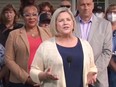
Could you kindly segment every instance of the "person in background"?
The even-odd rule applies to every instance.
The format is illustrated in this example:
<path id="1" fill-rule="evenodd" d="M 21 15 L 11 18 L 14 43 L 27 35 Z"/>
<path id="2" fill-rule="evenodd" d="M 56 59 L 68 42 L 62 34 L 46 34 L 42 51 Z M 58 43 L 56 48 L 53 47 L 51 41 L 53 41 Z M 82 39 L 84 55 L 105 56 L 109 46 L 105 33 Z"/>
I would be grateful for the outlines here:
<path id="1" fill-rule="evenodd" d="M 105 13 L 102 6 L 96 5 L 93 10 L 93 12 L 95 15 L 96 16 L 100 18 L 104 18 L 105 14 Z"/>
<path id="2" fill-rule="evenodd" d="M 113 4 L 109 5 L 109 6 L 106 11 L 105 18 L 109 21 L 110 21 L 112 25 L 112 29 L 113 37 L 112 35 L 113 45 L 112 53 L 113 51 L 112 56 L 109 64 L 108 71 L 109 83 L 109 87 L 116 87 L 116 4 Z"/>
<path id="3" fill-rule="evenodd" d="M 17 11 L 16 11 L 14 6 L 11 4 L 7 4 L 2 10 L 0 16 L 0 21 L 1 19 L 0 26 L 0 42 L 4 47 L 5 45 L 5 43 L 9 34 L 9 32 L 11 32 L 13 30 L 18 29 L 16 28 L 20 28 L 24 25 L 19 23 L 18 24 L 19 15 L 18 17 Z"/>
<path id="4" fill-rule="evenodd" d="M 0 46 L 0 70 L 1 72 L 3 65 L 4 67 L 5 62 L 4 59 L 4 55 L 5 49 L 3 45 L 1 43 Z M 4 75 L 1 75 L 5 73 L 0 73 L 0 87 L 3 87 L 3 80 L 2 80 Z"/>
<path id="5" fill-rule="evenodd" d="M 54 12 L 54 8 L 51 3 L 47 2 L 43 2 L 38 5 L 39 9 L 40 9 L 39 14 L 43 13 L 47 13 L 52 16 L 53 12 Z"/>
<path id="6" fill-rule="evenodd" d="M 30 75 L 33 81 L 39 84 L 41 83 L 42 87 L 88 87 L 88 84 L 92 84 L 96 81 L 97 69 L 94 63 L 94 61 L 93 52 L 91 47 L 87 41 L 80 39 L 79 38 L 74 36 L 73 33 L 73 32 L 76 28 L 76 22 L 74 17 L 72 13 L 69 8 L 63 7 L 62 8 L 58 8 L 54 13 L 51 20 L 50 27 L 53 37 L 50 39 L 42 43 L 38 49 L 37 49 L 33 62 L 31 66 Z"/>
<path id="7" fill-rule="evenodd" d="M 51 3 L 47 2 L 43 2 L 38 5 L 39 11 L 39 16 L 44 13 L 47 13 L 48 17 L 51 18 L 53 13 L 54 13 L 54 8 Z M 40 23 L 40 21 L 42 19 L 38 19 Z"/>
<path id="8" fill-rule="evenodd" d="M 18 17 L 17 11 L 16 11 L 14 6 L 11 4 L 7 4 L 7 6 L 6 4 L 4 8 L 3 6 L 3 8 L 0 15 L 0 22 L 1 20 L 0 25 L 0 42 L 4 47 L 6 42 L 8 36 L 10 32 L 18 28 L 20 28 L 24 25 L 19 23 L 18 24 L 19 15 Z M 1 69 L 0 72 L 0 76 L 4 78 L 1 79 L 4 81 L 2 81 L 4 85 L 4 87 L 7 87 L 9 76 L 9 72 L 5 65 L 6 64 L 4 64 Z"/>
<path id="9" fill-rule="evenodd" d="M 50 14 L 45 13 L 41 13 L 39 17 L 39 26 L 43 28 L 49 28 L 50 20 L 51 20 L 51 16 L 48 15 Z"/>
<path id="10" fill-rule="evenodd" d="M 35 54 L 36 50 L 42 42 L 50 37 L 51 37 L 51 33 L 44 29 L 44 30 L 39 27 L 38 24 L 38 11 L 37 6 L 36 6 L 33 4 L 29 4 L 25 6 L 22 11 L 23 11 L 22 17 L 24 21 L 24 27 L 18 29 L 11 32 L 10 33 L 6 42 L 5 49 L 6 47 L 5 56 L 5 63 L 9 70 L 10 70 L 9 87 L 32 87 L 40 85 L 35 83 L 34 83 L 30 77 L 29 73 L 30 71 L 30 66 L 33 60 L 33 58 Z"/>
<path id="11" fill-rule="evenodd" d="M 71 4 L 69 0 L 62 0 L 60 4 L 60 7 L 64 7 L 71 8 Z"/>
<path id="12" fill-rule="evenodd" d="M 78 37 L 79 37 L 88 41 L 91 46 L 93 50 L 95 63 L 97 67 L 98 71 L 97 80 L 93 87 L 109 87 L 108 83 L 108 79 L 107 68 L 111 58 L 112 52 L 112 30 L 111 23 L 108 21 L 102 18 L 99 18 L 97 17 L 93 14 L 94 4 L 93 0 L 77 0 L 77 7 L 79 11 L 79 15 L 76 17 L 77 25 L 78 26 L 76 30 L 75 29 L 74 34 Z"/>

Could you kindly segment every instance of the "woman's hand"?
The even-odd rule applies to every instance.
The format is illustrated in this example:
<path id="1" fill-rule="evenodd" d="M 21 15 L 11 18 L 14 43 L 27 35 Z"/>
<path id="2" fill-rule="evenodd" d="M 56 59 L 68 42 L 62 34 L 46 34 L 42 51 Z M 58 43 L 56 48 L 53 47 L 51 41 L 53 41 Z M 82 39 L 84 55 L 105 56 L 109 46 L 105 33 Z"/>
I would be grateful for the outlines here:
<path id="1" fill-rule="evenodd" d="M 43 80 L 58 80 L 58 77 L 56 75 L 52 74 L 50 67 L 46 72 L 43 72 L 39 74 L 40 79 Z"/>
<path id="2" fill-rule="evenodd" d="M 89 72 L 87 75 L 87 84 L 95 85 L 93 84 L 96 82 L 97 74 L 94 72 Z"/>
<path id="3" fill-rule="evenodd" d="M 46 79 L 50 80 L 48 79 L 53 80 L 58 80 L 58 77 L 55 75 L 51 73 L 51 69 L 50 68 L 45 72 L 46 76 Z"/>

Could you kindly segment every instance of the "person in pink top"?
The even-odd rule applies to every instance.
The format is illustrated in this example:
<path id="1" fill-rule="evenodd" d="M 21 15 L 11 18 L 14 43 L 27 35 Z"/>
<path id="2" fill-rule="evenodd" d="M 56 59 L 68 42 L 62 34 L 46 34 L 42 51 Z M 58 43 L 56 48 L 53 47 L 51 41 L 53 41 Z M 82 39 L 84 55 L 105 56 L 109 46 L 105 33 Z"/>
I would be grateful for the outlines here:
<path id="1" fill-rule="evenodd" d="M 34 83 L 30 77 L 29 75 L 30 67 L 31 64 L 33 60 L 34 55 L 36 51 L 36 50 L 42 42 L 43 41 L 47 39 L 52 36 L 48 30 L 42 29 L 38 26 L 38 11 L 37 7 L 33 4 L 28 4 L 23 8 L 23 12 L 22 16 L 25 24 L 24 27 L 21 28 L 13 31 L 10 33 L 6 42 L 6 48 L 5 57 L 6 65 L 10 71 L 9 86 L 12 87 L 33 87 L 37 86 L 38 87 L 39 84 Z"/>

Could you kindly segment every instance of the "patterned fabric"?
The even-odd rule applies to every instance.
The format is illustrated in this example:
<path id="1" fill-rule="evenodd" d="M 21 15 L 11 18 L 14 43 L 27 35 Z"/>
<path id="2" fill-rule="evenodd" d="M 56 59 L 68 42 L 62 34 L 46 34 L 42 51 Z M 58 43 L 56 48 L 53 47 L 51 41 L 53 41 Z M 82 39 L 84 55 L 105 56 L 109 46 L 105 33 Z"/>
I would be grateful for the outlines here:
<path id="1" fill-rule="evenodd" d="M 0 44 L 0 70 L 1 68 L 4 64 L 4 55 L 5 47 L 4 49 L 3 45 Z"/>
<path id="2" fill-rule="evenodd" d="M 1 69 L 4 64 L 4 53 L 5 49 L 1 43 L 0 46 L 0 71 Z M 2 81 L 0 81 L 0 87 L 3 87 Z"/>
<path id="3" fill-rule="evenodd" d="M 116 30 L 114 30 L 113 33 L 113 52 L 115 52 L 116 50 Z"/>

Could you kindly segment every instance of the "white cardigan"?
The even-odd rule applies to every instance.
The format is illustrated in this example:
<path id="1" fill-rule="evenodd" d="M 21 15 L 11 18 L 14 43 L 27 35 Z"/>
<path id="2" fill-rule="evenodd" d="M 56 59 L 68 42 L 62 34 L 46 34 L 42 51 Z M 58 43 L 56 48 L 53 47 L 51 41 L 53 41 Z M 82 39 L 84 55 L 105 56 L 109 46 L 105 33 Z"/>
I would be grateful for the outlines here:
<path id="1" fill-rule="evenodd" d="M 58 51 L 56 44 L 55 38 L 52 38 L 42 43 L 37 50 L 33 61 L 31 66 L 30 75 L 33 81 L 40 84 L 42 82 L 39 79 L 39 73 L 45 71 L 49 68 L 51 68 L 53 74 L 57 75 L 59 79 L 60 80 L 54 80 L 56 81 L 51 80 L 47 81 L 43 81 L 42 86 L 40 87 L 66 87 L 65 75 L 63 66 L 63 62 L 61 57 Z M 88 42 L 84 40 L 80 39 L 82 46 L 84 56 L 83 71 L 83 87 L 88 87 L 87 82 L 87 76 L 88 72 L 97 72 L 97 69 L 94 63 L 94 58 L 92 49 Z M 74 87 L 73 85 L 72 87 Z"/>

